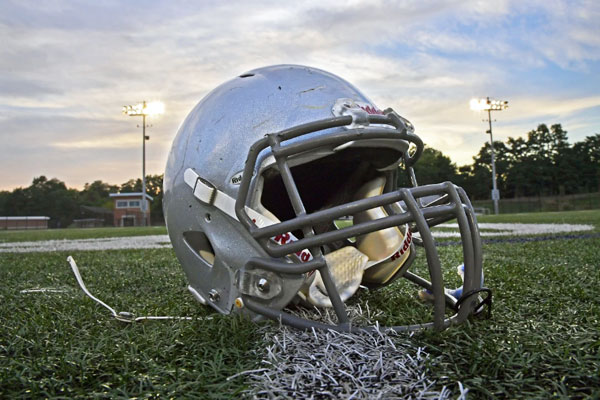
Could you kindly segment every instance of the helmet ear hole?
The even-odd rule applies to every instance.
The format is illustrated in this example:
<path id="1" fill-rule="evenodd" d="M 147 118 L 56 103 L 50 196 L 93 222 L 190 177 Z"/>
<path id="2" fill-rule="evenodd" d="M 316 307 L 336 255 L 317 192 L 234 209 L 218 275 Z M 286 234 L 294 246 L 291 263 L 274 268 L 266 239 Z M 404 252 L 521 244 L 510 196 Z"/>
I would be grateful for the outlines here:
<path id="1" fill-rule="evenodd" d="M 183 233 L 184 241 L 189 248 L 206 263 L 211 267 L 213 266 L 215 258 L 215 254 L 214 249 L 205 233 L 201 231 L 187 231 Z"/>

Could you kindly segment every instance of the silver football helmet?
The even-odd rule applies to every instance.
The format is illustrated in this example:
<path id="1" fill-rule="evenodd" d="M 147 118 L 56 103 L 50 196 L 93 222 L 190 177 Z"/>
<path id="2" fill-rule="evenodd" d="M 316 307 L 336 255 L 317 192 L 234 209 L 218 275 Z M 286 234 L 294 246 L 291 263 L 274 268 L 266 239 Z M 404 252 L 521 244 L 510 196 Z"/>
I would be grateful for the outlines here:
<path id="1" fill-rule="evenodd" d="M 401 276 L 421 286 L 433 301 L 434 317 L 432 322 L 390 328 L 397 330 L 411 330 L 427 327 L 442 329 L 451 324 L 460 322 L 483 308 L 481 293 L 487 293 L 484 302 L 491 306 L 491 292 L 482 286 L 482 256 L 480 236 L 472 207 L 464 191 L 449 182 L 423 186 L 417 185 L 412 167 L 422 154 L 423 144 L 410 123 L 390 109 L 381 111 L 355 87 L 337 76 L 318 69 L 292 65 L 277 65 L 247 72 L 217 87 L 195 106 L 180 127 L 171 149 L 164 178 L 164 212 L 171 241 L 189 281 L 189 289 L 196 299 L 224 314 L 243 313 L 256 320 L 266 317 L 300 328 L 323 328 L 349 331 L 372 328 L 352 326 L 344 303 L 363 285 L 371 289 L 387 285 Z M 441 264 L 430 227 L 452 219 L 458 220 L 463 247 L 464 281 L 460 299 L 444 287 Z M 338 325 L 309 320 L 290 313 L 286 308 L 297 304 L 334 308 Z M 425 251 L 430 277 L 425 279 L 409 271 L 419 246 Z M 398 172 L 408 173 L 413 187 L 399 188 L 396 181 Z M 455 311 L 450 317 L 445 315 L 447 306 Z"/>

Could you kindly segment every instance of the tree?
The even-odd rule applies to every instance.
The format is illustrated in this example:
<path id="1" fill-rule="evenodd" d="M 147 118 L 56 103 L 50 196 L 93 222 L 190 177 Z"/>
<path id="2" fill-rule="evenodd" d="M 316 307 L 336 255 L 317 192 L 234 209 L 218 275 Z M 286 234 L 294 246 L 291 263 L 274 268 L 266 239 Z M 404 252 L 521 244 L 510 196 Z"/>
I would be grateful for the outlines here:
<path id="1" fill-rule="evenodd" d="M 164 175 L 163 174 L 159 175 L 150 175 L 146 177 L 147 193 L 154 197 L 150 207 L 152 221 L 156 223 L 164 223 L 164 219 L 162 203 L 163 199 L 163 179 Z"/>
<path id="2" fill-rule="evenodd" d="M 594 164 L 597 169 L 600 168 L 600 134 L 596 134 L 593 136 L 587 136 L 583 143 L 583 146 L 589 158 L 589 161 Z"/>
<path id="3" fill-rule="evenodd" d="M 537 194 L 557 194 L 564 191 L 565 187 L 563 183 L 569 181 L 574 172 L 566 156 L 570 147 L 567 137 L 567 132 L 563 130 L 561 124 L 554 124 L 549 128 L 544 124 L 539 124 L 537 130 L 528 131 L 525 152 L 522 157 L 520 168 L 527 168 L 528 172 L 532 176 L 528 183 L 533 186 L 533 191 Z"/>
<path id="4" fill-rule="evenodd" d="M 80 215 L 80 206 L 84 205 L 91 206 L 100 206 L 111 210 L 112 204 L 109 194 L 115 192 L 119 189 L 123 192 L 141 192 L 141 179 L 130 180 L 122 185 L 112 185 L 98 180 L 91 183 L 86 183 L 82 191 L 67 188 L 65 183 L 55 178 L 49 179 L 44 176 L 40 176 L 33 179 L 32 184 L 26 188 L 16 188 L 12 192 L 0 191 L 0 215 L 13 216 L 47 216 L 51 218 L 49 227 L 67 227 L 72 223 L 73 219 Z M 151 207 L 152 218 L 155 223 L 164 223 L 162 208 L 162 189 L 163 175 L 151 175 L 147 178 L 147 193 L 154 198 Z"/>
<path id="5" fill-rule="evenodd" d="M 29 200 L 26 194 L 26 190 L 22 188 L 15 188 L 5 201 L 4 208 L 5 215 L 10 216 L 23 216 L 27 215 L 27 211 L 26 211 L 29 207 Z"/>
<path id="6" fill-rule="evenodd" d="M 65 183 L 55 178 L 48 180 L 44 175 L 34 179 L 32 185 L 27 189 L 30 200 L 30 215 L 48 215 L 51 219 L 50 224 L 59 227 L 67 227 L 78 214 L 79 212 L 78 195 L 78 191 L 74 189 L 67 189 Z"/>
<path id="7" fill-rule="evenodd" d="M 577 165 L 576 181 L 578 181 L 582 189 L 586 191 L 596 191 L 600 190 L 600 134 L 594 134 L 596 135 L 586 137 L 584 141 L 575 143 L 573 149 L 571 158 Z"/>
<path id="8" fill-rule="evenodd" d="M 80 201 L 82 205 L 95 206 L 100 207 L 111 208 L 111 201 L 109 197 L 109 193 L 116 193 L 120 188 L 116 185 L 111 185 L 100 180 L 97 180 L 92 183 L 86 183 L 83 190 L 80 193 Z"/>
<path id="9" fill-rule="evenodd" d="M 507 141 L 507 160 L 508 162 L 506 176 L 506 181 L 507 191 L 503 193 L 503 196 L 508 197 L 520 197 L 526 195 L 529 189 L 530 173 L 530 169 L 521 167 L 527 163 L 529 159 L 527 143 L 523 138 L 519 138 L 515 139 L 510 136 Z"/>
<path id="10" fill-rule="evenodd" d="M 121 185 L 119 190 L 122 194 L 123 193 L 142 192 L 142 180 L 139 178 L 135 179 L 131 179 Z"/>
<path id="11" fill-rule="evenodd" d="M 146 176 L 146 192 L 150 195 L 154 197 L 161 196 L 162 194 L 163 180 L 163 174 L 159 175 L 150 175 Z"/>
<path id="12" fill-rule="evenodd" d="M 477 155 L 473 157 L 473 163 L 471 167 L 461 167 L 461 174 L 460 181 L 467 193 L 475 199 L 486 199 L 490 198 L 492 187 L 491 147 L 489 142 L 486 142 L 479 151 Z M 508 151 L 506 147 L 502 142 L 494 141 L 494 152 L 498 187 L 503 194 L 506 190 L 506 175 L 508 163 Z"/>
<path id="13" fill-rule="evenodd" d="M 9 196 L 4 195 L 3 206 L 5 215 L 16 216 L 47 216 L 51 218 L 50 222 L 50 226 L 57 227 L 65 227 L 69 225 L 77 214 L 79 210 L 78 200 L 78 191 L 74 189 L 67 189 L 66 185 L 61 181 L 55 178 L 48 180 L 44 175 L 33 179 L 32 184 L 26 188 L 16 188 Z"/>
<path id="14" fill-rule="evenodd" d="M 563 130 L 561 124 L 555 124 L 550 127 L 550 137 L 552 141 L 551 152 L 551 157 L 553 161 L 557 161 L 558 158 L 564 150 L 570 147 L 567 136 L 567 131 Z"/>
<path id="15" fill-rule="evenodd" d="M 8 202 L 11 195 L 11 192 L 7 191 L 0 191 L 0 216 L 4 216 L 8 215 L 6 209 L 7 202 Z"/>
<path id="16" fill-rule="evenodd" d="M 456 165 L 451 162 L 450 158 L 434 148 L 429 147 L 425 147 L 420 158 L 414 167 L 415 175 L 420 186 L 421 185 L 443 182 L 444 181 L 455 181 L 458 175 Z M 399 182 L 400 186 L 410 186 L 408 179 L 404 174 L 399 174 Z"/>
<path id="17" fill-rule="evenodd" d="M 491 180 L 491 170 L 488 166 L 481 164 L 474 163 L 471 165 L 461 166 L 459 169 L 460 174 L 459 183 L 473 200 L 489 199 L 492 185 Z"/>
<path id="18" fill-rule="evenodd" d="M 560 124 L 550 125 L 540 124 L 536 129 L 528 132 L 526 138 L 508 138 L 506 145 L 499 142 L 494 143 L 499 188 L 504 198 L 558 194 L 578 193 L 584 191 L 596 191 L 600 186 L 600 135 L 591 136 L 571 146 L 568 141 L 567 133 Z M 463 186 L 476 198 L 480 198 L 483 192 L 477 180 L 484 179 L 489 182 L 492 178 L 489 171 L 490 155 L 490 146 L 486 143 L 475 158 L 472 166 L 461 167 L 460 172 L 466 182 Z"/>

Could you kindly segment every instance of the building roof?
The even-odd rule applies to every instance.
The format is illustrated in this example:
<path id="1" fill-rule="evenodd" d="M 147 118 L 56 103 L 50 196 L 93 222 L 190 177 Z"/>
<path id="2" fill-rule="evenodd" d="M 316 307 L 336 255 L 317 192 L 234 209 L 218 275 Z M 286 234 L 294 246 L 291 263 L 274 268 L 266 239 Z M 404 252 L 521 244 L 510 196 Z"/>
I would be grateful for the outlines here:
<path id="1" fill-rule="evenodd" d="M 143 194 L 142 192 L 130 192 L 128 193 L 110 193 L 109 196 L 112 197 L 118 198 L 121 197 L 136 197 L 140 198 L 144 195 Z M 153 197 L 152 197 L 146 193 L 146 198 L 150 200 L 151 201 L 153 201 Z"/>
<path id="2" fill-rule="evenodd" d="M 81 207 L 80 205 L 80 209 L 83 210 L 98 214 L 113 214 L 113 212 L 112 210 L 101 207 L 89 206 L 82 205 Z"/>
<path id="3" fill-rule="evenodd" d="M 50 217 L 44 216 L 0 216 L 0 220 L 50 220 Z"/>

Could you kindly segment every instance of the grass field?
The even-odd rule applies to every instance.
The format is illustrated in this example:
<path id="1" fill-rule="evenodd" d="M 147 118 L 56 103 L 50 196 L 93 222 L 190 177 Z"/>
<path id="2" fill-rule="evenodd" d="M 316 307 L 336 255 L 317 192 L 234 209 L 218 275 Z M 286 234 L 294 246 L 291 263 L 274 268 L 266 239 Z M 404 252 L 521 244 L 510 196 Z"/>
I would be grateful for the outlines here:
<path id="1" fill-rule="evenodd" d="M 183 274 L 172 249 L 72 252 L 90 291 L 119 311 L 130 311 L 138 315 L 213 316 L 210 320 L 147 322 L 127 325 L 112 319 L 108 312 L 81 293 L 66 261 L 67 253 L 0 254 L 0 397 L 115 397 L 236 398 L 247 386 L 243 376 L 230 380 L 225 379 L 241 371 L 258 367 L 259 360 L 254 353 L 266 346 L 256 325 L 244 320 L 216 315 L 193 301 L 187 291 Z M 486 244 L 484 250 L 486 285 L 494 289 L 494 311 L 491 319 L 474 321 L 439 332 L 426 332 L 405 338 L 426 349 L 432 357 L 426 372 L 441 386 L 455 387 L 457 380 L 469 389 L 470 398 L 498 397 L 503 398 L 598 398 L 600 394 L 600 236 L 587 233 L 590 237 L 583 239 L 564 239 Z M 381 290 L 361 293 L 371 309 L 384 309 L 381 323 L 397 323 L 428 315 L 430 307 L 417 301 L 415 288 L 403 280 Z M 163 227 L 142 230 L 115 229 L 18 232 L 0 232 L 0 241 L 83 238 L 165 233 Z M 584 223 L 596 226 L 592 234 L 600 233 L 600 211 L 485 216 L 483 222 Z M 460 254 L 459 246 L 445 246 L 440 249 L 441 258 L 450 265 L 447 277 L 456 280 L 453 271 Z M 55 288 L 63 291 L 50 293 L 20 293 L 31 288 Z M 422 257 L 414 267 L 417 271 L 425 267 Z"/>

